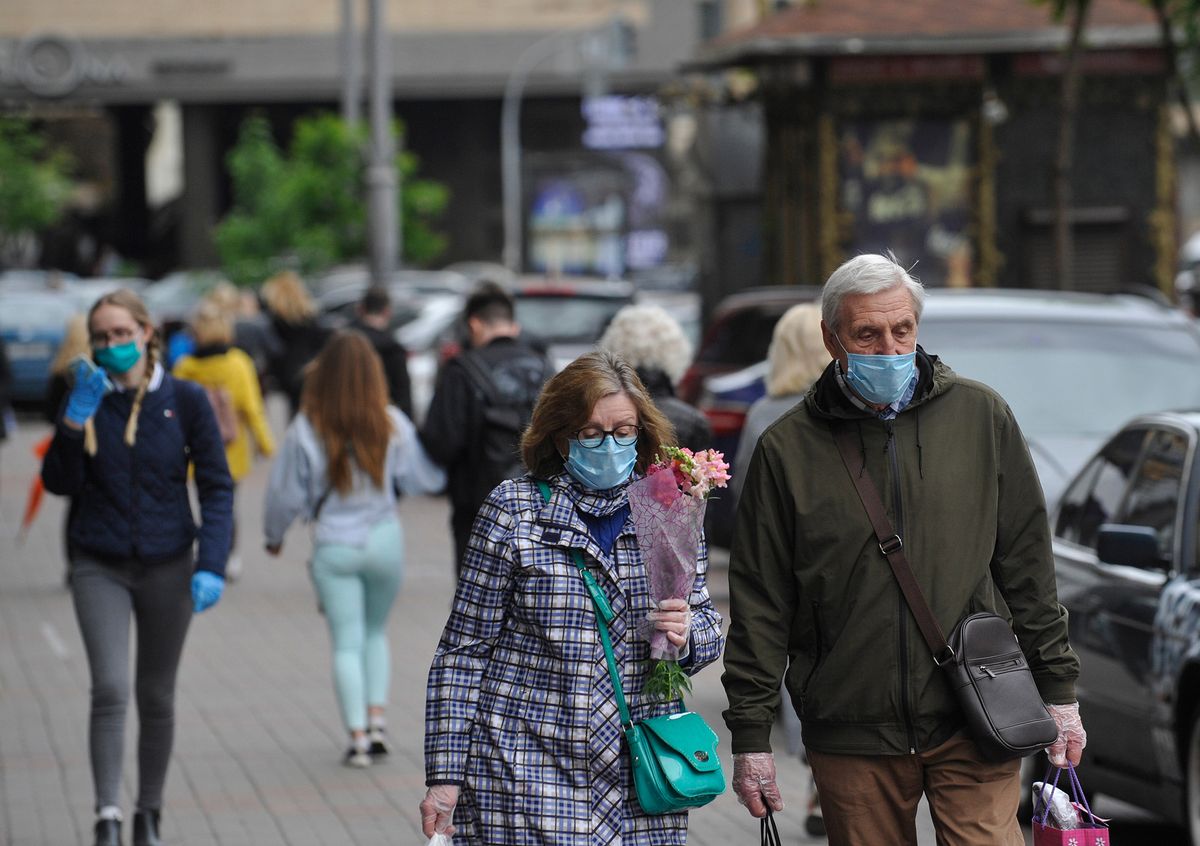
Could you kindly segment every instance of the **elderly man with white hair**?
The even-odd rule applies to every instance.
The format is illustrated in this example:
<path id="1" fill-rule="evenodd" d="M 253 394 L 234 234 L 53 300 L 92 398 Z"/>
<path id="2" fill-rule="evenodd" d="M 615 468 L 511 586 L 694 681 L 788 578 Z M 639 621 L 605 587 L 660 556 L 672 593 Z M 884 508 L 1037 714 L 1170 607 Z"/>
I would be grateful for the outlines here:
<path id="1" fill-rule="evenodd" d="M 732 733 L 734 792 L 755 817 L 783 808 L 769 740 L 782 680 L 798 713 L 831 844 L 917 844 L 915 816 L 922 793 L 927 797 L 939 842 L 964 846 L 1020 846 L 1024 841 L 1016 817 L 1021 789 L 1018 760 L 986 760 L 967 731 L 961 706 L 929 648 L 896 582 L 856 490 L 854 472 L 873 481 L 931 611 L 945 632 L 970 613 L 987 611 L 1010 619 L 1040 694 L 1058 725 L 1058 736 L 1047 752 L 1060 768 L 1079 761 L 1086 740 L 1074 694 L 1079 662 L 1068 642 L 1067 613 L 1058 602 L 1048 522 L 1040 484 L 1017 422 L 1005 401 L 985 385 L 961 377 L 916 344 L 925 289 L 889 256 L 863 255 L 847 261 L 832 274 L 822 291 L 822 335 L 832 361 L 798 405 L 765 430 L 750 461 L 740 499 L 729 568 L 731 611 L 723 680 L 730 703 L 724 717 Z"/>

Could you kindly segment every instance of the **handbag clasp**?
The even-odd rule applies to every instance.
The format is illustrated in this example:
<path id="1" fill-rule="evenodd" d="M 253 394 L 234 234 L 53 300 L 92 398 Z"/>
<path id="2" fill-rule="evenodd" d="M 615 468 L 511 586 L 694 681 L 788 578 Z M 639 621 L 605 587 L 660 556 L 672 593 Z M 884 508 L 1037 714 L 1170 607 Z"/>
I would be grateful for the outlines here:
<path id="1" fill-rule="evenodd" d="M 898 534 L 894 534 L 893 536 L 884 540 L 879 543 L 879 549 L 884 556 L 888 556 L 897 552 L 903 548 L 903 542 L 901 538 Z"/>
<path id="2" fill-rule="evenodd" d="M 953 662 L 956 658 L 956 654 L 953 648 L 948 643 L 944 648 L 933 655 L 933 660 L 938 667 L 942 667 L 949 663 Z"/>

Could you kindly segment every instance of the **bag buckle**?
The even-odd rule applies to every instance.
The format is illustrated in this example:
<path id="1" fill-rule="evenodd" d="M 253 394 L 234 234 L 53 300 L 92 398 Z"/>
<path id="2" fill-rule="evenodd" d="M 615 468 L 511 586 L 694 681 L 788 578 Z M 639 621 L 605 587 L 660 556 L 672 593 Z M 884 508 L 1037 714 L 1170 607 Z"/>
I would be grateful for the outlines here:
<path id="1" fill-rule="evenodd" d="M 884 540 L 879 543 L 879 549 L 884 556 L 888 556 L 897 552 L 903 548 L 903 542 L 899 535 L 896 534 L 891 537 Z"/>
<path id="2" fill-rule="evenodd" d="M 954 650 L 948 643 L 944 648 L 933 655 L 933 660 L 938 667 L 942 667 L 955 660 L 956 655 Z"/>

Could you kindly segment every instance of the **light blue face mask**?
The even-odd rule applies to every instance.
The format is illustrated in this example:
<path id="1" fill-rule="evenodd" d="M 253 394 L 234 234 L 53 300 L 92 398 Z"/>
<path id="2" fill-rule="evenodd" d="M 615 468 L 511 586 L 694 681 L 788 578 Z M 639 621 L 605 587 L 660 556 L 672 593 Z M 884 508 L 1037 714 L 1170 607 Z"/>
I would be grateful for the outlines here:
<path id="1" fill-rule="evenodd" d="M 843 375 L 844 379 L 857 394 L 869 403 L 885 406 L 898 401 L 904 394 L 916 371 L 915 352 L 898 355 L 869 355 L 848 353 L 838 337 L 838 343 L 847 354 L 847 366 Z"/>
<path id="2" fill-rule="evenodd" d="M 568 456 L 565 465 L 567 471 L 587 488 L 594 490 L 607 490 L 620 484 L 628 478 L 637 460 L 637 441 L 629 445 L 618 445 L 611 434 L 605 436 L 598 447 L 592 448 L 583 447 L 576 439 L 569 440 Z"/>

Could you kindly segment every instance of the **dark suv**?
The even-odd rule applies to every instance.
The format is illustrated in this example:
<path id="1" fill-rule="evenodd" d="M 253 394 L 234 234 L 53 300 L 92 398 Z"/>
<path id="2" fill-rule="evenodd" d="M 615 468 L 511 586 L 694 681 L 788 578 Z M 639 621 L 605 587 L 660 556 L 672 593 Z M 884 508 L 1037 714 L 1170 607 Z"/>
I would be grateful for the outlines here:
<path id="1" fill-rule="evenodd" d="M 1056 511 L 1054 547 L 1060 600 L 1070 613 L 1070 638 L 1083 666 L 1077 690 L 1088 738 L 1085 758 L 1089 788 L 1144 807 L 1187 827 L 1193 843 L 1200 844 L 1200 547 L 1197 536 L 1200 506 L 1200 412 L 1144 414 L 1125 425 L 1078 474 L 1065 491 Z"/>

